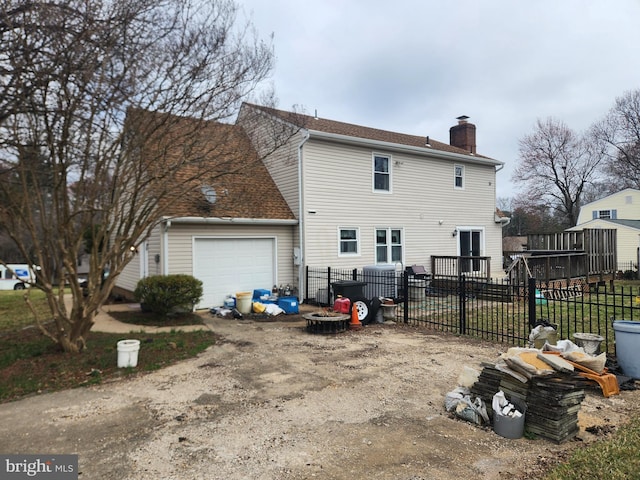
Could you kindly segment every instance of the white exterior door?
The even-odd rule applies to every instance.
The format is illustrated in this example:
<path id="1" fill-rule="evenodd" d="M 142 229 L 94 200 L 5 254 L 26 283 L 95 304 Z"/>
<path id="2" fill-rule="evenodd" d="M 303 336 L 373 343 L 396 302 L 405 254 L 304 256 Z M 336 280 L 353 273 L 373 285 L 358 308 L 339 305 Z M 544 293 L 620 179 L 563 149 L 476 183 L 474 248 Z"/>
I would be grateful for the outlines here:
<path id="1" fill-rule="evenodd" d="M 255 289 L 271 289 L 276 280 L 276 238 L 195 238 L 193 252 L 193 276 L 203 282 L 203 298 L 197 308 L 209 308 L 223 305 L 224 299 L 227 295 L 234 295 L 238 292 L 251 292 Z"/>

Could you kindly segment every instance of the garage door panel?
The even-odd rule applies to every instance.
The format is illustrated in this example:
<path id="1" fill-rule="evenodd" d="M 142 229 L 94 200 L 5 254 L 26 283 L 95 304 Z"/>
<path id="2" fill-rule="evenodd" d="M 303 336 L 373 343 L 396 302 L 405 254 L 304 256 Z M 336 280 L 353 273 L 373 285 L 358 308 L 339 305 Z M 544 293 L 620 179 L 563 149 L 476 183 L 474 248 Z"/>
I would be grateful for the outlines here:
<path id="1" fill-rule="evenodd" d="M 227 238 L 223 239 L 199 238 L 194 240 L 194 276 L 203 282 L 203 299 L 198 308 L 207 308 L 222 305 L 225 296 L 241 291 L 251 291 L 257 288 L 269 288 L 275 283 L 275 238 Z"/>

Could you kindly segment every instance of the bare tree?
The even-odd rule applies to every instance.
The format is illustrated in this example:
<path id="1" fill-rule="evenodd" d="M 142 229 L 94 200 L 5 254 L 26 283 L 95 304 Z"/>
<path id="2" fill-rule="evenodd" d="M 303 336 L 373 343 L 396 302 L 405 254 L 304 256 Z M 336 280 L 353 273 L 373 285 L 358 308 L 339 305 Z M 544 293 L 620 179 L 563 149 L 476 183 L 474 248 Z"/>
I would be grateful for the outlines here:
<path id="1" fill-rule="evenodd" d="M 597 176 L 597 170 L 603 158 L 603 152 L 594 144 L 586 141 L 571 130 L 562 122 L 549 118 L 544 121 L 538 120 L 534 132 L 523 137 L 519 142 L 519 162 L 512 176 L 513 181 L 524 186 L 524 196 L 520 201 L 530 205 L 549 209 L 564 219 L 563 227 L 575 226 L 585 187 Z"/>
<path id="2" fill-rule="evenodd" d="M 627 92 L 616 99 L 615 104 L 603 120 L 593 127 L 593 136 L 607 145 L 607 176 L 610 183 L 616 186 L 616 190 L 627 187 L 640 188 L 640 90 Z"/>
<path id="3" fill-rule="evenodd" d="M 115 281 L 139 245 L 162 218 L 162 208 L 185 191 L 193 190 L 194 183 L 223 173 L 233 149 L 246 148 L 236 142 L 231 146 L 224 128 L 210 130 L 212 122 L 227 122 L 235 115 L 242 100 L 257 90 L 273 68 L 273 48 L 258 39 L 250 25 L 238 22 L 236 5 L 230 0 L 191 1 L 185 0 L 68 0 L 64 2 L 1 0 L 0 12 L 0 222 L 25 259 L 41 268 L 37 285 L 46 295 L 53 320 L 35 317 L 42 331 L 68 352 L 82 351 L 97 309 L 106 301 Z M 78 282 L 77 255 L 86 247 L 90 252 L 90 271 L 86 296 Z M 74 297 L 70 311 L 64 306 L 65 283 Z M 212 135 L 203 143 L 203 134 Z"/>

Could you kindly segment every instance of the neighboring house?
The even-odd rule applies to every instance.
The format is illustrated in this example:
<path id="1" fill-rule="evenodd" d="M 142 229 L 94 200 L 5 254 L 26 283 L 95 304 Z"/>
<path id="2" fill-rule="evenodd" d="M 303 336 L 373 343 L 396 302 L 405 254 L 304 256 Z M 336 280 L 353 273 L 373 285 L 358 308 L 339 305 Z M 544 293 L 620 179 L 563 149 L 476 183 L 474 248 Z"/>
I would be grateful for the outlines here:
<path id="1" fill-rule="evenodd" d="M 629 188 L 587 204 L 582 207 L 579 214 L 576 226 L 569 229 L 571 231 L 594 228 L 613 229 L 617 230 L 617 256 L 619 268 L 626 269 L 633 264 L 637 269 L 638 263 L 638 250 L 640 246 L 640 190 Z"/>
<path id="2" fill-rule="evenodd" d="M 504 163 L 476 153 L 475 126 L 462 116 L 450 132 L 451 145 L 422 137 L 402 134 L 244 104 L 235 126 L 208 123 L 202 134 L 203 141 L 215 137 L 216 130 L 228 129 L 235 141 L 244 145 L 238 152 L 246 152 L 249 138 L 254 149 L 249 160 L 246 153 L 236 155 L 233 161 L 239 173 L 216 178 L 210 185 L 206 180 L 166 207 L 165 219 L 141 246 L 135 259 L 117 279 L 118 291 L 130 296 L 140 278 L 150 275 L 183 273 L 193 275 L 204 282 L 204 297 L 198 308 L 220 306 L 227 294 L 290 284 L 304 301 L 305 267 L 357 268 L 370 265 L 392 265 L 399 270 L 414 263 L 430 268 L 430 256 L 483 256 L 491 258 L 493 273 L 502 273 L 502 227 L 509 219 L 496 214 L 496 172 Z M 274 131 L 286 131 L 289 140 L 274 152 L 271 137 Z"/>
<path id="3" fill-rule="evenodd" d="M 496 213 L 496 172 L 504 165 L 500 162 L 476 153 L 476 127 L 463 116 L 450 130 L 450 144 L 441 143 L 426 136 L 407 135 L 247 104 L 243 104 L 237 123 L 245 128 L 260 153 L 267 126 L 276 120 L 288 124 L 295 134 L 286 146 L 269 155 L 266 164 L 272 177 L 299 222 L 295 227 L 294 244 L 294 262 L 297 266 L 295 283 L 303 293 L 305 267 L 359 268 L 372 265 L 389 264 L 401 269 L 414 263 L 430 269 L 430 256 L 485 256 L 491 258 L 493 273 L 502 274 L 502 227 L 510 221 Z M 468 262 L 470 269 L 478 263 Z"/>

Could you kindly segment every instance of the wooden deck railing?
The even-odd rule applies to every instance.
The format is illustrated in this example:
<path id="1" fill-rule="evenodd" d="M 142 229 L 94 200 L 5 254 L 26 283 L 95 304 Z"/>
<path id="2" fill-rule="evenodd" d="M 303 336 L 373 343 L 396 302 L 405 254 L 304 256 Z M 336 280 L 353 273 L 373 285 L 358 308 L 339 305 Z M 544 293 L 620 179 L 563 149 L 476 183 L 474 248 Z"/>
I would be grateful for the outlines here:
<path id="1" fill-rule="evenodd" d="M 434 277 L 458 277 L 463 274 L 468 277 L 487 279 L 491 279 L 491 257 L 471 256 L 431 256 L 431 272 Z"/>

